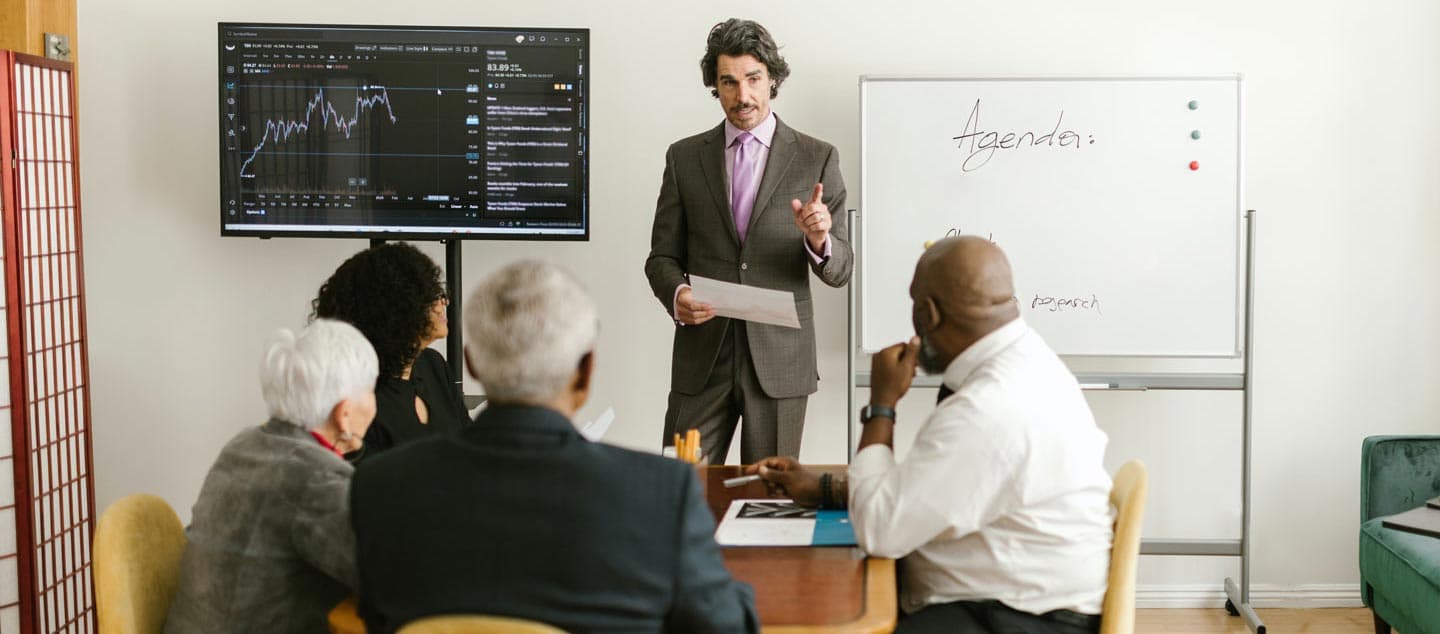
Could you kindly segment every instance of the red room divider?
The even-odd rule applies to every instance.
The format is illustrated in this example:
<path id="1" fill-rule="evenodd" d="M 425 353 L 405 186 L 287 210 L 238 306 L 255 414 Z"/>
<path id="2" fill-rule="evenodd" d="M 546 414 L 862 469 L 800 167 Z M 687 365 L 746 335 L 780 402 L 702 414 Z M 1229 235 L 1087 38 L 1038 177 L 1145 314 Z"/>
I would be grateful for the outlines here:
<path id="1" fill-rule="evenodd" d="M 9 419 L 11 433 L 0 439 L 0 589 L 0 620 L 0 633 L 95 631 L 95 613 L 90 551 L 95 520 L 90 425 L 89 387 L 73 71 L 71 64 L 10 52 L 0 52 L 0 214 L 3 218 L 3 318 L 6 341 L 3 376 L 9 384 L 0 388 L 0 420 Z"/>

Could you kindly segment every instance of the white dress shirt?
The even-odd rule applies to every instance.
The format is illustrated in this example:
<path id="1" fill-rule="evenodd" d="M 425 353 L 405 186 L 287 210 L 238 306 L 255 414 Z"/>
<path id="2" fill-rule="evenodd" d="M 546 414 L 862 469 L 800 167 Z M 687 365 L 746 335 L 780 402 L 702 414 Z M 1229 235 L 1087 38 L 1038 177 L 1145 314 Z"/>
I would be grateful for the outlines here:
<path id="1" fill-rule="evenodd" d="M 900 565 L 901 606 L 908 614 L 931 604 L 965 600 L 998 600 L 1015 609 L 1039 615 L 1058 608 L 1099 615 L 1106 587 L 1114 516 L 1108 498 L 1112 482 L 1102 463 L 1108 437 L 1096 425 L 1075 378 L 1039 335 L 1018 318 L 968 347 L 946 369 L 943 382 L 955 391 L 923 423 L 905 460 L 897 464 L 891 447 L 876 443 L 857 453 L 849 471 L 849 509 L 859 545 L 872 555 L 903 559 Z"/>

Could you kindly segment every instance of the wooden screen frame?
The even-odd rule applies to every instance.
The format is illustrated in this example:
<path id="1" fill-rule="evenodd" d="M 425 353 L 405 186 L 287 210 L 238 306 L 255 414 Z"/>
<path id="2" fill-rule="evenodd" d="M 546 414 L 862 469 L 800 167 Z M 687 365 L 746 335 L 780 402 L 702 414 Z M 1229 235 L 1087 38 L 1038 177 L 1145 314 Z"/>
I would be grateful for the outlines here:
<path id="1" fill-rule="evenodd" d="M 3 50 L 0 54 L 0 193 L 0 215 L 2 219 L 10 385 L 20 627 L 23 632 L 39 632 L 41 623 L 66 631 L 83 620 L 95 624 L 94 582 L 90 567 L 95 515 L 90 391 L 78 161 L 77 95 L 72 64 Z M 35 162 L 69 164 L 48 174 L 40 173 L 32 183 L 45 188 L 52 203 L 68 184 L 69 205 L 50 205 L 28 225 L 37 235 L 28 234 L 24 214 L 36 208 L 22 205 L 20 117 L 26 115 L 56 116 L 68 120 L 68 143 L 56 137 L 53 126 L 46 126 L 32 145 L 68 151 L 68 161 L 45 156 Z M 52 298 L 38 302 L 34 300 L 45 289 L 33 288 L 26 267 L 30 259 L 72 255 L 75 259 L 68 269 L 52 260 L 34 266 L 50 266 L 44 278 Z M 18 74 L 33 68 L 64 74 L 63 82 L 52 83 L 48 94 L 33 82 L 24 96 L 18 94 Z M 30 410 L 45 406 L 51 439 L 46 447 L 36 447 L 31 425 L 37 423 Z M 38 454 L 49 449 L 55 457 L 57 444 L 76 437 L 79 448 L 70 452 L 71 461 L 50 465 Z M 74 344 L 73 364 L 32 362 L 32 356 L 54 352 Z M 50 105 L 62 104 L 63 112 L 20 112 L 19 105 L 47 100 Z M 58 374 L 73 383 L 38 399 L 31 399 L 34 383 L 42 383 L 46 391 L 55 389 Z M 58 297 L 57 282 L 66 272 L 74 297 Z M 54 252 L 43 249 L 61 239 L 71 240 L 71 250 Z M 41 600 L 52 591 L 66 604 L 63 611 Z M 74 523 L 56 528 L 55 518 L 70 511 Z M 36 463 L 49 466 L 45 482 L 36 482 Z M 38 333 L 44 326 L 51 340 L 48 347 L 37 346 Z M 75 474 L 71 480 L 57 483 L 62 464 Z M 68 535 L 63 554 L 46 546 Z M 73 430 L 61 437 L 54 426 L 73 421 Z M 57 322 L 77 339 L 65 344 Z M 75 299 L 74 311 L 54 307 L 71 298 Z M 42 365 L 48 373 L 32 382 L 30 374 Z M 64 489 L 78 482 L 84 493 L 79 497 Z M 52 530 L 40 536 L 36 523 L 43 520 Z M 43 587 L 42 564 L 50 570 L 49 586 Z M 38 306 L 49 303 L 48 319 L 40 318 Z M 64 408 L 56 402 L 36 403 L 68 397 Z M 29 253 L 31 243 L 43 245 L 36 254 Z M 72 532 L 78 529 L 82 540 L 78 545 Z M 36 485 L 49 487 L 37 496 Z M 67 414 L 79 420 L 58 420 Z"/>

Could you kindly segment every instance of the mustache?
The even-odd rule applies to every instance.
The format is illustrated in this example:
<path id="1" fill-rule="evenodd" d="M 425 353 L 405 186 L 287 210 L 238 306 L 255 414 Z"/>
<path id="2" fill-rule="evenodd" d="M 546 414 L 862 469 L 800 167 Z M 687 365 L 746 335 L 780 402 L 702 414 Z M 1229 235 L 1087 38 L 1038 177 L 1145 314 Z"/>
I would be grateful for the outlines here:
<path id="1" fill-rule="evenodd" d="M 735 104 L 731 109 L 732 112 L 738 112 L 744 109 L 749 108 L 758 108 L 757 104 L 745 103 Z"/>

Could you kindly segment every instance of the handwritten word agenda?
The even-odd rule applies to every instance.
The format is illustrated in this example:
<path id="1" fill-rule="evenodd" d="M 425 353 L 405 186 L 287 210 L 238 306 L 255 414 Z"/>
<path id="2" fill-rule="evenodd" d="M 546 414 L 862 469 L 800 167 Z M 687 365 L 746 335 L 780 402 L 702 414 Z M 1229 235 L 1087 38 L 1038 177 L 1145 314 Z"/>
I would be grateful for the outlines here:
<path id="1" fill-rule="evenodd" d="M 958 236 L 965 235 L 962 228 L 950 228 L 945 234 L 945 238 L 957 237 Z M 993 236 L 993 232 L 991 232 L 986 234 L 986 239 L 993 244 L 997 244 Z"/>
<path id="2" fill-rule="evenodd" d="M 977 99 L 968 117 L 962 134 L 951 138 L 959 143 L 957 149 L 970 152 L 960 166 L 965 173 L 977 170 L 987 164 L 998 150 L 1007 150 L 1041 146 L 1079 149 L 1082 145 L 1081 135 L 1070 129 L 1061 130 L 1065 112 L 1061 110 L 1054 127 L 1050 132 L 1038 135 L 1035 131 L 1025 131 L 1018 134 L 1014 131 L 1003 132 L 980 129 L 980 112 L 981 100 Z M 1095 144 L 1094 134 L 1088 135 L 1088 144 Z"/>
<path id="3" fill-rule="evenodd" d="M 1059 312 L 1067 310 L 1093 310 L 1099 315 L 1103 316 L 1098 298 L 1094 295 L 1089 298 L 1078 297 L 1072 298 L 1050 297 L 1041 296 L 1037 294 L 1032 301 L 1031 309 L 1044 309 L 1048 308 L 1049 312 Z"/>

